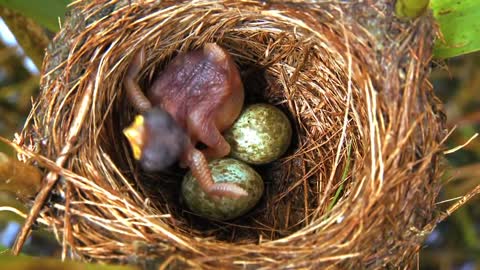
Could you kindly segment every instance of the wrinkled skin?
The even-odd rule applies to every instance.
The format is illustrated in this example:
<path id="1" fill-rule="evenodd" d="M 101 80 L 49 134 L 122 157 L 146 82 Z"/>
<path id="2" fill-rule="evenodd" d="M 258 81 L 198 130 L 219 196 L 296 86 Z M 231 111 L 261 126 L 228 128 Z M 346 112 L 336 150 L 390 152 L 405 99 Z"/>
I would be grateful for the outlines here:
<path id="1" fill-rule="evenodd" d="M 234 198 L 248 195 L 245 190 L 232 183 L 214 183 L 208 165 L 207 158 L 218 158 L 226 156 L 230 151 L 230 146 L 225 140 L 221 133 L 230 127 L 239 115 L 243 105 L 244 93 L 239 71 L 230 55 L 215 43 L 208 43 L 202 49 L 178 55 L 167 66 L 158 76 L 144 95 L 137 82 L 138 74 L 145 61 L 145 54 L 143 49 L 138 53 L 129 67 L 124 81 L 124 85 L 129 99 L 136 109 L 144 115 L 145 119 L 142 131 L 142 151 L 140 162 L 145 170 L 155 171 L 164 169 L 179 159 L 181 165 L 189 167 L 202 188 L 207 193 L 213 196 L 224 196 Z M 207 148 L 201 151 L 195 147 L 198 142 L 203 143 Z"/>

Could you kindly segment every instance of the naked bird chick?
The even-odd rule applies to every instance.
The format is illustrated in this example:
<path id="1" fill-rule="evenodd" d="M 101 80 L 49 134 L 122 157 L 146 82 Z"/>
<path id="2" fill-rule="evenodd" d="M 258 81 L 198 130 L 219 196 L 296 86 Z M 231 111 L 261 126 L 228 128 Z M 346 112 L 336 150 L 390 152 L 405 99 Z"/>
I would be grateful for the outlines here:
<path id="1" fill-rule="evenodd" d="M 230 151 L 230 146 L 224 138 L 222 132 L 229 128 L 240 114 L 244 99 L 244 91 L 239 71 L 230 55 L 223 49 L 215 43 L 209 43 L 199 50 L 177 55 L 157 77 L 145 95 L 139 86 L 137 80 L 138 75 L 145 61 L 145 53 L 143 49 L 137 54 L 128 69 L 124 81 L 124 85 L 128 98 L 135 108 L 141 113 L 130 127 L 126 128 L 124 132 L 130 143 L 135 159 L 139 160 L 143 168 L 148 171 L 161 171 L 179 160 L 181 165 L 188 167 L 204 191 L 213 196 L 224 196 L 235 198 L 248 195 L 246 191 L 237 185 L 230 183 L 214 183 L 208 164 L 207 159 L 225 157 Z M 195 145 L 201 141 L 207 148 L 199 151 Z"/>

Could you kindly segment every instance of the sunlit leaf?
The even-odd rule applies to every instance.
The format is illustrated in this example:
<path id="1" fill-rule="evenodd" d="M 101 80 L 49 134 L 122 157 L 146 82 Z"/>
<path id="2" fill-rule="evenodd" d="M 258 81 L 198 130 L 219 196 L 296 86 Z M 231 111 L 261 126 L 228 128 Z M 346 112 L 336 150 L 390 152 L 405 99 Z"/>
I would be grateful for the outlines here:
<path id="1" fill-rule="evenodd" d="M 480 50 L 480 0 L 432 0 L 431 5 L 436 19 L 440 26 L 443 37 L 443 39 L 438 39 L 434 51 L 434 55 L 439 58 L 448 58 Z"/>
<path id="2" fill-rule="evenodd" d="M 0 190 L 3 190 L 11 192 L 15 194 L 19 197 L 24 198 L 33 197 L 37 193 L 41 186 L 42 180 L 42 175 L 40 171 L 35 167 L 27 164 L 18 160 L 14 157 L 10 157 L 4 153 L 0 152 Z"/>
<path id="3" fill-rule="evenodd" d="M 22 269 L 41 270 L 45 269 L 64 270 L 136 270 L 139 269 L 134 267 L 120 266 L 104 265 L 83 263 L 75 262 L 63 262 L 59 259 L 41 258 L 26 256 L 25 255 L 19 256 L 14 256 L 8 255 L 8 251 L 4 250 L 0 256 L 0 264 L 3 269 Z"/>
<path id="4" fill-rule="evenodd" d="M 430 0 L 397 0 L 395 6 L 395 10 L 396 16 L 397 16 L 404 19 L 411 19 L 416 18 L 422 14 L 423 14 L 427 7 L 428 7 L 429 1 Z"/>

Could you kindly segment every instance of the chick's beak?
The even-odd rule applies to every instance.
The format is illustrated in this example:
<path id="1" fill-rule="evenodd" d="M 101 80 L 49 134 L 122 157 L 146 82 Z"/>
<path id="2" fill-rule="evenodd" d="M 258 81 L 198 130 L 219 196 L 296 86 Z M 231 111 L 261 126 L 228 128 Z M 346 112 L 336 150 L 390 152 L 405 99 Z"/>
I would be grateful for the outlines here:
<path id="1" fill-rule="evenodd" d="M 142 151 L 144 144 L 145 137 L 144 118 L 142 115 L 137 115 L 135 118 L 133 123 L 129 126 L 123 130 L 124 135 L 126 136 L 129 142 L 133 152 L 133 155 L 136 160 L 140 160 L 142 153 Z"/>

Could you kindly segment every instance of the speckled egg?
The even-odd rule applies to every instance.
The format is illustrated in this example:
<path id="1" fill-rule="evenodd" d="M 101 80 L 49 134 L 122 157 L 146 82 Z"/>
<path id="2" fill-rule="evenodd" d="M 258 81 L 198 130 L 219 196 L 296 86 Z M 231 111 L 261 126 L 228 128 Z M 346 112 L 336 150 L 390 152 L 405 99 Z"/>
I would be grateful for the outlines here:
<path id="1" fill-rule="evenodd" d="M 216 183 L 223 182 L 231 182 L 237 184 L 248 192 L 248 196 L 235 199 L 225 197 L 217 198 L 213 198 L 207 195 L 200 187 L 196 179 L 192 175 L 189 171 L 185 176 L 182 183 L 182 195 L 187 206 L 194 212 L 203 217 L 214 220 L 231 220 L 244 214 L 254 207 L 262 196 L 264 188 L 264 184 L 262 178 L 255 170 L 245 163 L 235 159 L 228 158 L 212 160 L 209 164 L 213 179 Z"/>
<path id="2" fill-rule="evenodd" d="M 279 109 L 272 105 L 260 103 L 251 105 L 246 107 L 232 127 L 223 135 L 231 146 L 231 156 L 251 164 L 259 165 L 271 162 L 281 157 L 288 148 L 291 142 L 292 132 L 292 128 L 289 120 L 285 114 Z"/>

